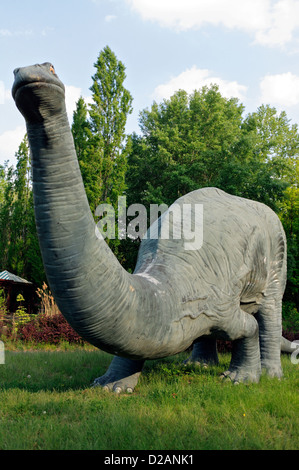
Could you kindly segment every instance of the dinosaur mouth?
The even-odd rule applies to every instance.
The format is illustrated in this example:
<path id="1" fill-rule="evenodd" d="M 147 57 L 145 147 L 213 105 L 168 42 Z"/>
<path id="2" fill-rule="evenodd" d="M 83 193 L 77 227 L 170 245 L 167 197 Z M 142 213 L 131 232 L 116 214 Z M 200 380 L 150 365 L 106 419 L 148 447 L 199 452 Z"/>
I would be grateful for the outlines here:
<path id="1" fill-rule="evenodd" d="M 25 81 L 16 81 L 12 89 L 12 95 L 14 100 L 17 101 L 20 94 L 27 90 L 31 90 L 41 88 L 51 88 L 59 90 L 64 94 L 64 88 L 62 85 L 61 87 L 59 83 L 53 83 L 45 81 L 29 81 L 23 80 Z"/>

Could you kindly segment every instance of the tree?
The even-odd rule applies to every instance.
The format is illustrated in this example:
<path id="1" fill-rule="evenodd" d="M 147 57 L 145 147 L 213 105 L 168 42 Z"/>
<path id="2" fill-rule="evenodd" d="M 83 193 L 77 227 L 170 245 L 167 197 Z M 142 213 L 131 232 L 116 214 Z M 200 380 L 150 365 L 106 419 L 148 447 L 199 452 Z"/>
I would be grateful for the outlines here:
<path id="1" fill-rule="evenodd" d="M 5 166 L 0 165 L 0 208 L 2 203 L 3 204 L 4 199 L 5 183 Z"/>
<path id="2" fill-rule="evenodd" d="M 299 159 L 292 159 L 292 168 L 291 185 L 285 190 L 284 198 L 281 202 L 279 210 L 279 214 L 285 230 L 287 238 L 288 252 L 288 258 L 287 287 L 285 297 L 287 301 L 295 303 L 296 307 L 299 313 L 299 186 L 298 188 L 299 180 Z"/>
<path id="3" fill-rule="evenodd" d="M 17 162 L 16 168 L 10 167 L 6 170 L 3 201 L 0 207 L 0 262 L 2 266 L 16 274 L 40 285 L 45 280 L 45 276 L 39 248 L 35 224 L 33 201 L 33 197 L 31 187 L 31 177 L 29 149 L 27 137 L 26 135 L 20 145 L 16 154 Z"/>
<path id="4" fill-rule="evenodd" d="M 73 118 L 72 132 L 86 192 L 91 210 L 94 215 L 97 207 L 103 203 L 111 203 L 117 215 L 118 207 L 118 197 L 124 195 L 126 187 L 125 179 L 127 168 L 127 159 L 131 141 L 125 135 L 127 117 L 132 111 L 132 96 L 124 86 L 125 76 L 125 67 L 107 45 L 100 54 L 95 64 L 96 72 L 92 78 L 93 82 L 91 89 L 93 102 L 88 108 L 82 97 L 79 100 Z M 116 225 L 116 239 L 107 241 L 116 255 L 119 244 Z"/>
<path id="5" fill-rule="evenodd" d="M 86 159 L 87 150 L 88 146 L 88 142 L 91 137 L 90 125 L 88 121 L 88 113 L 87 106 L 82 96 L 81 96 L 76 104 L 76 108 L 73 114 L 72 132 L 75 146 L 76 152 L 79 162 L 84 162 Z"/>
<path id="6" fill-rule="evenodd" d="M 292 172 L 291 160 L 297 156 L 299 147 L 299 134 L 296 126 L 291 126 L 284 112 L 277 116 L 276 109 L 267 106 L 261 106 L 256 113 L 249 114 L 244 120 L 243 114 L 244 108 L 236 99 L 227 99 L 221 96 L 217 86 L 213 85 L 209 88 L 205 87 L 189 95 L 181 90 L 160 104 L 154 103 L 150 110 L 144 110 L 140 116 L 142 136 L 134 136 L 132 150 L 129 159 L 129 169 L 127 181 L 129 186 L 129 192 L 133 192 L 136 198 L 138 193 L 143 202 L 155 202 L 171 204 L 180 196 L 200 187 L 215 186 L 233 194 L 261 201 L 277 209 L 277 202 L 283 198 L 283 193 L 290 179 Z M 136 183 L 137 178 L 141 184 Z"/>
<path id="7" fill-rule="evenodd" d="M 11 235 L 11 216 L 14 199 L 14 182 L 13 184 L 14 169 L 11 165 L 9 168 L 6 164 L 5 170 L 3 186 L 3 197 L 2 201 L 0 205 L 0 265 L 4 269 L 8 269 L 9 263 L 9 248 L 12 242 Z"/>
<path id="8" fill-rule="evenodd" d="M 125 128 L 128 114 L 132 112 L 132 96 L 123 84 L 126 77 L 125 72 L 125 67 L 121 61 L 117 60 L 116 56 L 107 45 L 100 54 L 95 64 L 96 72 L 92 78 L 93 82 L 91 87 L 93 102 L 90 107 L 89 112 L 92 137 L 89 142 L 90 146 L 89 158 L 93 161 L 94 170 L 92 179 L 94 199 L 90 202 L 93 210 L 102 202 L 111 202 L 116 208 L 118 196 L 123 194 L 125 189 L 125 175 L 127 167 L 127 150 Z"/>
<path id="9" fill-rule="evenodd" d="M 142 137 L 133 137 L 133 150 L 129 158 L 129 166 L 128 179 L 129 191 L 134 190 L 136 196 L 139 191 L 141 202 L 149 204 L 153 202 L 171 204 L 179 197 L 200 187 L 220 185 L 223 173 L 234 155 L 234 151 L 242 133 L 241 127 L 242 121 L 243 105 L 239 104 L 237 99 L 227 99 L 221 96 L 218 88 L 215 84 L 212 88 L 205 87 L 189 95 L 181 89 L 168 100 L 164 100 L 160 105 L 154 103 L 150 110 L 144 110 L 140 115 L 140 122 Z M 136 186 L 137 172 L 141 185 Z"/>
<path id="10" fill-rule="evenodd" d="M 24 276 L 27 270 L 26 262 L 27 240 L 28 231 L 27 222 L 29 210 L 30 180 L 30 168 L 29 147 L 26 135 L 20 145 L 16 154 L 17 162 L 16 168 L 14 172 L 14 182 L 13 186 L 14 192 L 14 198 L 11 211 L 10 223 L 11 241 L 8 247 L 8 254 L 9 264 L 14 273 Z"/>
<path id="11" fill-rule="evenodd" d="M 88 119 L 88 111 L 87 106 L 83 98 L 80 97 L 76 105 L 76 109 L 73 114 L 72 132 L 76 151 L 87 196 L 90 204 L 94 207 L 94 201 L 97 197 L 95 191 L 97 194 L 98 188 L 93 182 L 95 178 L 96 170 L 93 159 L 91 158 L 93 154 L 92 139 L 91 125 Z"/>

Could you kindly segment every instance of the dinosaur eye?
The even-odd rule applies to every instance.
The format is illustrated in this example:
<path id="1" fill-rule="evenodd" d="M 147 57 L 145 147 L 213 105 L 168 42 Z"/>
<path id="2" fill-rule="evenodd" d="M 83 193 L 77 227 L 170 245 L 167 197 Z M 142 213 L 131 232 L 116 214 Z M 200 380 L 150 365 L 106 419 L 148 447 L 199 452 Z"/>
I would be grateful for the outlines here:
<path id="1" fill-rule="evenodd" d="M 50 65 L 50 73 L 51 71 L 54 75 L 55 74 L 55 70 L 53 65 Z"/>

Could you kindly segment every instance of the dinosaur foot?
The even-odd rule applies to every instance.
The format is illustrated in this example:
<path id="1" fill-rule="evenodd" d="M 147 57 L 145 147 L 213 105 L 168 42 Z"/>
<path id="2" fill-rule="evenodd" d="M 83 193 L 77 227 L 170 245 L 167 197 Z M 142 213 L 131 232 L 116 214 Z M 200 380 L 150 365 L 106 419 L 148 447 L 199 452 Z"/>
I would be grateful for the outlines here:
<path id="1" fill-rule="evenodd" d="M 219 363 L 218 358 L 217 350 L 216 339 L 212 337 L 201 337 L 194 343 L 191 355 L 188 359 L 184 361 L 183 365 L 193 365 L 202 367 L 207 368 L 211 365 L 215 365 Z"/>
<path id="2" fill-rule="evenodd" d="M 261 374 L 260 370 L 256 370 L 237 368 L 233 368 L 224 372 L 220 377 L 221 379 L 226 381 L 230 381 L 235 384 L 252 382 L 250 383 L 258 383 L 260 379 Z"/>
<path id="3" fill-rule="evenodd" d="M 283 377 L 283 373 L 281 365 L 279 360 L 277 363 L 272 361 L 266 362 L 268 361 L 262 361 L 262 368 L 270 378 L 274 378 L 275 377 L 279 378 L 279 379 Z"/>
<path id="4" fill-rule="evenodd" d="M 134 389 L 137 384 L 143 365 L 144 361 L 135 361 L 128 359 L 115 356 L 112 361 L 107 371 L 104 375 L 100 377 L 95 379 L 91 387 L 97 387 L 99 386 L 108 391 L 112 391 L 118 394 L 123 392 L 128 393 L 133 393 Z"/>
<path id="5" fill-rule="evenodd" d="M 193 366 L 205 368 L 208 368 L 209 364 L 210 365 L 212 364 L 208 361 L 203 359 L 195 360 L 194 361 L 191 357 L 182 362 L 185 367 L 186 366 Z"/>

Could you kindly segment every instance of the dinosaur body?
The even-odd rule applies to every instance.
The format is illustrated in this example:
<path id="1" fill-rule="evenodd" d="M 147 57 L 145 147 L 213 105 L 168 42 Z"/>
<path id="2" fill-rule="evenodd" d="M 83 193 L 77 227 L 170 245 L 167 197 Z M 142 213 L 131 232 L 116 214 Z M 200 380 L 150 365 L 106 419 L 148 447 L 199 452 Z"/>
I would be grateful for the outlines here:
<path id="1" fill-rule="evenodd" d="M 94 221 L 88 205 L 65 109 L 64 88 L 50 63 L 15 70 L 13 96 L 26 121 L 32 161 L 34 200 L 37 228 L 43 260 L 49 284 L 60 310 L 74 328 L 84 339 L 115 356 L 106 374 L 95 381 L 95 385 L 100 385 L 117 391 L 134 389 L 145 360 L 163 357 L 183 351 L 194 343 L 191 361 L 217 362 L 216 338 L 225 338 L 234 342 L 230 368 L 225 374 L 235 381 L 253 380 L 258 382 L 263 366 L 271 376 L 281 376 L 280 354 L 281 348 L 281 303 L 286 281 L 286 240 L 279 218 L 268 207 L 256 202 L 232 196 L 216 188 L 199 189 L 179 199 L 175 204 L 181 208 L 189 204 L 193 216 L 197 205 L 203 207 L 203 223 L 201 227 L 195 225 L 194 230 L 203 230 L 203 242 L 197 249 L 187 249 L 185 237 L 164 239 L 160 236 L 165 220 L 163 216 L 151 229 L 157 236 L 142 241 L 134 274 L 127 273 L 120 265 L 103 239 L 96 234 Z M 169 229 L 174 230 L 172 222 Z"/>

